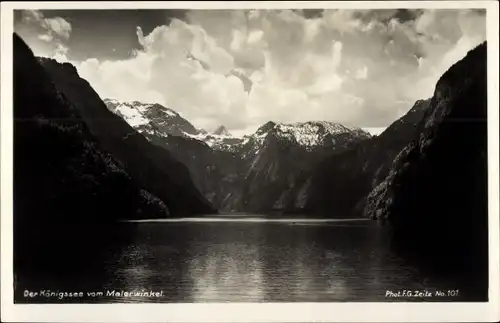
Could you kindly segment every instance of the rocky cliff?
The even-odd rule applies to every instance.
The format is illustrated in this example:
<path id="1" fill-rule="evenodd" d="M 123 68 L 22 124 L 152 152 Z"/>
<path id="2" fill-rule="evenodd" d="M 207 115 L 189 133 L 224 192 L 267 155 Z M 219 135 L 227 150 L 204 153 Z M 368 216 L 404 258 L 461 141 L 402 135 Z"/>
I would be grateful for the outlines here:
<path id="1" fill-rule="evenodd" d="M 18 36 L 14 34 L 14 77 L 13 81 L 14 151 L 14 262 L 17 275 L 26 270 L 42 272 L 50 268 L 64 270 L 60 263 L 64 259 L 69 266 L 81 256 L 81 260 L 97 247 L 96 231 L 119 219 L 147 217 L 167 217 L 169 210 L 166 204 L 134 181 L 121 162 L 112 156 L 91 133 L 72 102 L 55 85 L 51 78 L 37 61 L 29 48 Z M 61 245 L 72 248 L 71 254 L 62 256 Z"/>
<path id="2" fill-rule="evenodd" d="M 421 262 L 429 264 L 438 269 L 447 269 L 451 272 L 476 273 L 483 276 L 473 276 L 477 283 L 487 287 L 488 234 L 487 189 L 487 104 L 486 42 L 468 53 L 466 57 L 451 67 L 438 81 L 428 111 L 418 127 L 418 132 L 397 156 L 388 175 L 370 194 L 365 210 L 366 215 L 375 218 L 387 219 L 393 227 L 395 245 L 407 255 L 411 254 Z"/>
<path id="3" fill-rule="evenodd" d="M 128 124 L 125 120 L 108 110 L 106 105 L 92 88 L 87 81 L 79 77 L 75 67 L 68 63 L 61 64 L 51 59 L 39 58 L 40 62 L 58 87 L 73 104 L 92 134 L 102 143 L 103 147 L 122 163 L 129 174 L 151 192 L 163 200 L 168 206 L 172 214 L 181 215 L 212 213 L 216 212 L 215 208 L 206 200 L 193 183 L 189 170 L 168 151 L 150 143 L 144 136 Z"/>
<path id="4" fill-rule="evenodd" d="M 305 198 L 305 210 L 309 212 L 334 217 L 360 216 L 362 212 L 367 196 L 371 190 L 379 184 L 386 176 L 393 160 L 399 152 L 411 139 L 415 133 L 418 124 L 427 110 L 430 100 L 419 100 L 414 105 L 404 116 L 394 122 L 380 135 L 361 141 L 349 148 L 335 153 L 325 158 L 314 171 L 303 190 Z"/>
<path id="5" fill-rule="evenodd" d="M 303 212 L 309 185 L 309 180 L 311 172 L 323 158 L 333 153 L 342 151 L 359 142 L 370 138 L 369 134 L 357 128 L 349 128 L 333 122 L 308 122 L 292 124 L 285 124 L 269 122 L 259 128 L 253 136 L 247 138 L 246 143 L 241 147 L 240 152 L 246 162 L 246 167 L 241 189 L 233 207 L 250 212 L 261 212 L 265 213 L 274 212 Z"/>
<path id="6" fill-rule="evenodd" d="M 30 277 L 41 276 L 44 283 L 44 272 L 57 272 L 61 275 L 69 275 L 76 270 L 87 270 L 93 261 L 105 253 L 107 243 L 116 243 L 119 239 L 113 233 L 113 227 L 119 219 L 158 218 L 176 215 L 180 204 L 174 199 L 179 196 L 188 207 L 191 203 L 197 207 L 183 210 L 198 211 L 205 206 L 200 198 L 182 192 L 192 192 L 194 187 L 189 181 L 173 183 L 167 178 L 167 171 L 174 180 L 176 173 L 187 173 L 185 166 L 171 160 L 167 165 L 172 166 L 157 174 L 158 187 L 144 182 L 133 167 L 125 152 L 110 148 L 110 144 L 124 134 L 113 121 L 124 122 L 120 119 L 107 118 L 105 124 L 112 138 L 101 138 L 92 119 L 87 113 L 94 113 L 94 119 L 101 115 L 96 111 L 100 106 L 92 106 L 96 100 L 89 88 L 84 88 L 80 98 L 66 88 L 80 85 L 79 81 L 68 78 L 66 86 L 60 86 L 65 72 L 61 72 L 59 82 L 54 82 L 52 75 L 39 63 L 23 40 L 14 34 L 13 42 L 14 52 L 13 106 L 14 126 L 14 261 L 16 278 L 34 288 L 34 282 L 21 279 L 22 274 L 30 270 Z M 153 193 L 153 189 L 162 187 L 172 195 Z M 71 65 L 61 66 L 49 61 L 53 68 L 71 69 Z M 129 135 L 136 136 L 135 131 L 128 131 Z M 184 178 L 177 177 L 178 182 Z"/>

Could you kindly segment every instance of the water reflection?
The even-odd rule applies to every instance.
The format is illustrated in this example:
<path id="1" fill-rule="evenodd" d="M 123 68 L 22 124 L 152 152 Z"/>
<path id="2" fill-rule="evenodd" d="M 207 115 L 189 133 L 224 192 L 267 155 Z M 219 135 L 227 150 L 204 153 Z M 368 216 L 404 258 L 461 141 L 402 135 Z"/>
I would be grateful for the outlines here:
<path id="1" fill-rule="evenodd" d="M 331 223 L 307 222 L 299 223 L 251 221 L 225 222 L 207 222 L 133 223 L 136 227 L 135 241 L 111 251 L 114 256 L 107 259 L 102 265 L 106 272 L 101 276 L 91 273 L 79 279 L 93 286 L 100 285 L 106 290 L 149 291 L 161 292 L 161 297 L 137 296 L 122 298 L 104 297 L 100 301 L 111 302 L 328 302 L 351 301 L 389 301 L 385 296 L 386 290 L 420 289 L 425 288 L 432 290 L 438 287 L 437 283 L 422 278 L 416 270 L 394 255 L 390 250 L 387 232 L 373 222 L 360 221 Z M 406 299 L 392 299 L 392 301 L 403 301 Z"/>
<path id="2" fill-rule="evenodd" d="M 417 288 L 422 288 L 421 281 L 416 271 L 390 253 L 386 231 L 370 223 L 302 223 L 298 225 L 276 222 L 251 222 L 158 223 L 140 224 L 138 243 L 123 250 L 120 260 L 114 265 L 116 279 L 109 284 L 116 286 L 118 281 L 128 290 L 147 290 L 155 287 L 162 290 L 165 295 L 162 299 L 146 299 L 148 301 L 193 302 L 272 302 L 370 301 L 386 300 L 384 291 Z M 141 301 L 139 296 L 128 301 Z"/>
<path id="3" fill-rule="evenodd" d="M 197 258 L 190 260 L 188 275 L 193 279 L 194 283 L 192 292 L 194 301 L 214 301 L 218 302 L 229 301 L 252 301 L 256 302 L 264 300 L 262 286 L 262 262 L 254 258 L 258 248 L 243 249 L 241 244 L 234 243 L 230 243 L 225 246 L 220 245 L 208 247 L 206 253 Z M 238 253 L 244 249 L 244 253 Z"/>

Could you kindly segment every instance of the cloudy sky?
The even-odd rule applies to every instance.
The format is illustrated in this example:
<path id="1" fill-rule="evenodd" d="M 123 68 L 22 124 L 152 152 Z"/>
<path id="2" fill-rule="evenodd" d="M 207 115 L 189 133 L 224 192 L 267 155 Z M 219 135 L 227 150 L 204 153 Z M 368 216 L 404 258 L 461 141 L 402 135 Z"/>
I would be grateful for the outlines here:
<path id="1" fill-rule="evenodd" d="M 83 78 L 87 79 L 101 97 L 129 101 L 157 102 L 176 110 L 196 126 L 210 131 L 223 124 L 236 135 L 251 131 L 269 120 L 287 123 L 314 120 L 328 120 L 375 130 L 386 127 L 410 108 L 416 100 L 430 97 L 440 75 L 486 38 L 485 10 L 323 10 L 68 10 L 20 11 L 15 12 L 15 30 L 31 47 L 35 54 L 73 63 Z"/>

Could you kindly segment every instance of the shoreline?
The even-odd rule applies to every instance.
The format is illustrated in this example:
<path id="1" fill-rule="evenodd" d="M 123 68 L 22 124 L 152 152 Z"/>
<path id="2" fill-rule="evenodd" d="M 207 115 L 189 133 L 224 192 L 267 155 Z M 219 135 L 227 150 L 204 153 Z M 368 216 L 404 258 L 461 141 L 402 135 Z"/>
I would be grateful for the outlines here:
<path id="1" fill-rule="evenodd" d="M 173 218 L 151 219 L 127 220 L 118 221 L 121 223 L 146 223 L 163 222 L 168 223 L 191 222 L 200 223 L 207 222 L 211 223 L 216 222 L 230 222 L 253 223 L 294 223 L 298 224 L 305 223 L 328 223 L 351 222 L 370 221 L 370 218 L 340 218 L 336 219 L 314 218 L 292 218 L 294 217 L 281 218 L 262 216 L 254 216 L 250 215 L 248 216 L 239 216 L 235 217 L 229 216 L 218 216 L 196 217 L 185 217 Z"/>

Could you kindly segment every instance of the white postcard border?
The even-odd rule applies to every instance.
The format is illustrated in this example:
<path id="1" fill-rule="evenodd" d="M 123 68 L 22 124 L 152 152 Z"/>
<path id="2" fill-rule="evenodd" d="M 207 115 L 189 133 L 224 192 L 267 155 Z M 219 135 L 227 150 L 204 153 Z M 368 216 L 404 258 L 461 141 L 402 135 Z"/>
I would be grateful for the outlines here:
<path id="1" fill-rule="evenodd" d="M 1 3 L 1 102 L 0 106 L 1 190 L 1 321 L 30 322 L 213 322 L 412 322 L 491 322 L 500 320 L 499 301 L 499 245 L 499 95 L 498 32 L 499 14 L 497 1 L 290 1 L 235 1 L 201 2 L 197 1 L 147 2 L 5 2 Z M 487 8 L 488 76 L 488 137 L 489 189 L 489 276 L 490 280 L 489 302 L 485 303 L 277 303 L 179 304 L 97 304 L 30 305 L 13 303 L 12 240 L 12 196 L 13 170 L 12 151 L 13 130 L 12 115 L 13 76 L 12 55 L 13 9 L 109 9 L 167 9 L 250 9 L 311 8 L 379 9 L 388 8 Z"/>

